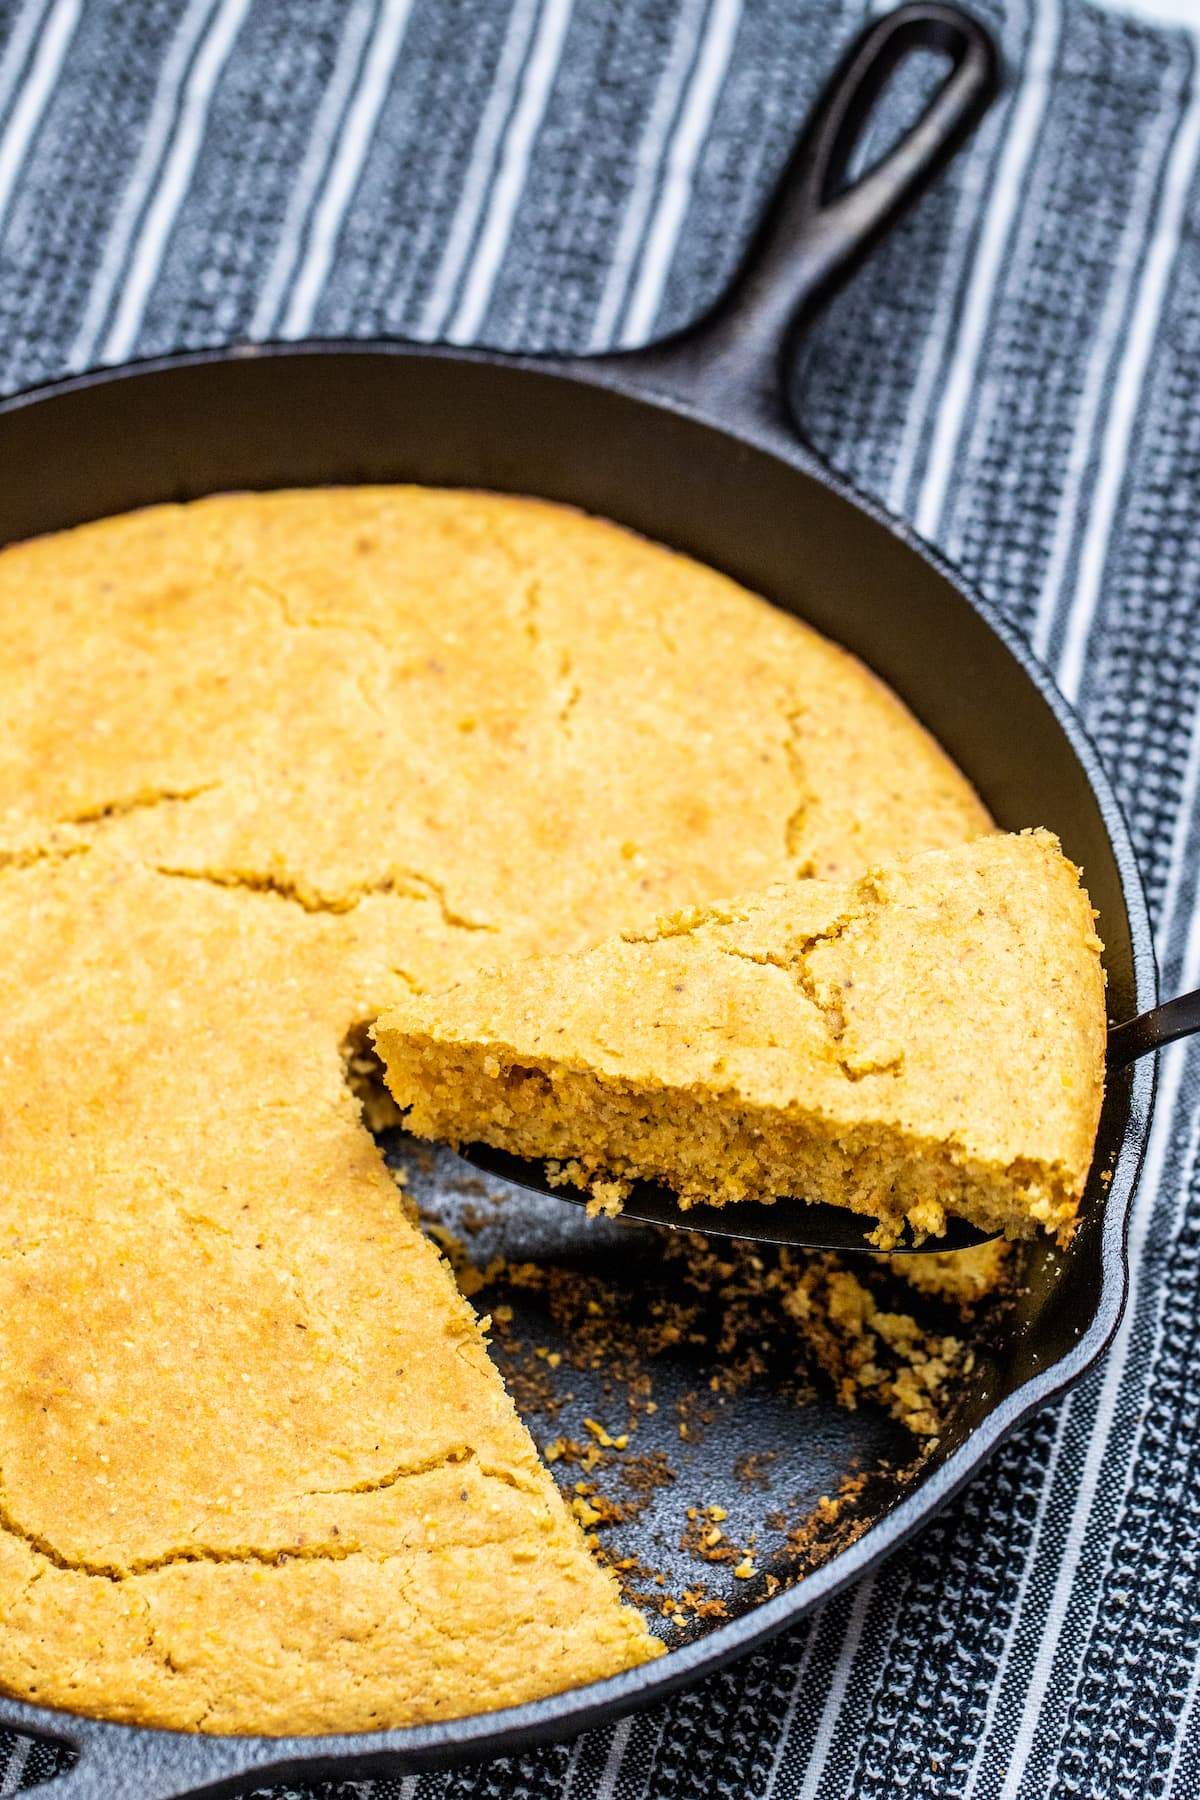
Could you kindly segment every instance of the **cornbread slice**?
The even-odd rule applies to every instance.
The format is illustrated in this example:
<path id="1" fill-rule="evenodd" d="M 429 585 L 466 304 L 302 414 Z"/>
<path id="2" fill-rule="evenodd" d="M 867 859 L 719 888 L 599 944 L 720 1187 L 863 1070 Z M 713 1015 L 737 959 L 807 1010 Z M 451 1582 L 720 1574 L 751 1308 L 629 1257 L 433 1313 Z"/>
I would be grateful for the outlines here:
<path id="1" fill-rule="evenodd" d="M 1014 1236 L 1070 1231 L 1089 1167 L 1102 1094 L 1105 1033 L 1104 982 L 1090 902 L 1054 837 L 1044 832 L 994 836 L 875 869 L 853 884 L 799 882 L 672 917 L 578 955 L 526 960 L 430 998 L 404 998 L 375 1031 L 391 1090 L 419 1136 L 488 1143 L 523 1156 L 555 1159 L 606 1195 L 629 1177 L 660 1179 L 677 1189 L 681 1203 L 767 1200 L 782 1193 L 829 1201 L 881 1219 L 885 1245 L 906 1220 L 920 1233 L 942 1233 L 947 1212 Z"/>

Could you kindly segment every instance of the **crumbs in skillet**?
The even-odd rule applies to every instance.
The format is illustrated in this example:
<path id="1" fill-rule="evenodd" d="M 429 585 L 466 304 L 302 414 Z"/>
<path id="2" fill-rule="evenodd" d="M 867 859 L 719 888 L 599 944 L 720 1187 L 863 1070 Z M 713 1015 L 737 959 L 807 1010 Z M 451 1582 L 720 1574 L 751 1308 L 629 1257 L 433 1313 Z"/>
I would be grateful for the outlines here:
<path id="1" fill-rule="evenodd" d="M 730 1599 L 766 1600 L 854 1541 L 871 1524 L 871 1488 L 877 1479 L 905 1479 L 935 1447 L 958 1390 L 975 1365 L 970 1328 L 979 1308 L 1004 1291 L 1007 1247 L 997 1242 L 969 1252 L 872 1258 L 860 1271 L 834 1256 L 663 1231 L 655 1253 L 670 1282 L 654 1291 L 572 1262 L 479 1256 L 468 1244 L 494 1222 L 503 1199 L 474 1177 L 464 1177 L 451 1229 L 428 1207 L 420 1207 L 422 1222 L 449 1260 L 462 1291 L 491 1316 L 492 1354 L 596 1557 L 615 1571 L 628 1598 L 675 1627 L 728 1616 Z M 737 1396 L 765 1382 L 799 1409 L 824 1392 L 843 1408 L 883 1411 L 902 1428 L 913 1455 L 840 1475 L 826 1494 L 780 1494 L 760 1542 L 761 1499 L 748 1503 L 740 1520 L 712 1493 L 695 1493 L 697 1451 Z M 732 1458 L 732 1477 L 747 1500 L 780 1489 L 777 1451 L 766 1447 Z M 706 1369 L 705 1381 L 679 1387 L 678 1371 Z M 656 1446 L 644 1444 L 652 1420 Z"/>

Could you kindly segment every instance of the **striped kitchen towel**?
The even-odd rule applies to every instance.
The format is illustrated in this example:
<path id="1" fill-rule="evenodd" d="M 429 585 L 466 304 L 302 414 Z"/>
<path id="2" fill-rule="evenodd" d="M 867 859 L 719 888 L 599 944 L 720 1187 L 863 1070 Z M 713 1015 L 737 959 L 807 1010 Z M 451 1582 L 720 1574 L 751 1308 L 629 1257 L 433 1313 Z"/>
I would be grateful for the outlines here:
<path id="1" fill-rule="evenodd" d="M 630 345 L 693 317 L 723 286 L 821 79 L 867 13 L 858 0 L 11 0 L 0 6 L 0 383 L 6 390 L 96 363 L 229 339 L 391 333 L 527 348 Z M 949 553 L 1031 640 L 1083 714 L 1125 801 L 1150 895 L 1166 992 L 1200 985 L 1200 94 L 1194 40 L 1067 0 L 972 0 L 1003 43 L 1010 79 L 1002 100 L 949 174 L 810 334 L 795 375 L 797 408 L 817 449 Z M 1126 1321 L 1105 1361 L 1070 1397 L 1031 1420 L 912 1547 L 782 1640 L 664 1705 L 573 1742 L 465 1772 L 315 1787 L 313 1794 L 393 1799 L 838 1800 L 843 1796 L 1200 1796 L 1200 1045 L 1165 1053 L 1159 1107 L 1132 1230 L 1133 1288 Z M 51 1750 L 5 1738 L 0 1793 L 14 1793 L 52 1772 Z"/>

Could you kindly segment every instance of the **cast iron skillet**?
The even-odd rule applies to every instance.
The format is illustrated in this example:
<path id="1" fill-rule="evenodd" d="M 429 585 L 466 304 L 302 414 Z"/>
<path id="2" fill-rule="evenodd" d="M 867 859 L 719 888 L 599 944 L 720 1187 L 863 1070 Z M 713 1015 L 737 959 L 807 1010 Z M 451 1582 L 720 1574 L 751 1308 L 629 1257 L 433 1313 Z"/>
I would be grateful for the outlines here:
<path id="1" fill-rule="evenodd" d="M 398 479 L 539 494 L 609 516 L 725 571 L 857 652 L 896 689 L 965 770 L 1002 826 L 1050 825 L 1085 872 L 1105 945 L 1111 1017 L 1128 1020 L 1155 1003 L 1156 975 L 1146 907 L 1127 833 L 1107 777 L 1070 708 L 1024 645 L 924 542 L 822 466 L 789 427 L 780 370 L 793 334 L 939 170 L 984 113 L 998 85 L 997 57 L 984 30 L 952 7 L 919 0 L 871 26 L 839 71 L 786 174 L 768 221 L 732 293 L 700 327 L 649 352 L 592 361 L 542 361 L 415 345 L 323 343 L 207 352 L 87 376 L 11 400 L 0 409 L 0 542 L 136 507 L 221 490 Z M 1114 1073 L 1105 1096 L 1095 1167 L 1076 1238 L 1062 1259 L 1037 1257 L 1002 1341 L 980 1360 L 974 1392 L 915 1482 L 895 1489 L 863 1537 L 792 1588 L 647 1666 L 600 1684 L 499 1713 L 391 1732 L 310 1739 L 215 1738 L 104 1724 L 4 1701 L 0 1723 L 69 1742 L 80 1762 L 53 1787 L 54 1800 L 231 1793 L 262 1777 L 368 1776 L 506 1753 L 595 1726 L 715 1669 L 783 1628 L 894 1549 L 950 1497 L 1024 1415 L 1081 1375 L 1113 1333 L 1125 1294 L 1124 1229 L 1149 1127 L 1155 1073 L 1151 1058 Z M 895 66 L 916 48 L 943 52 L 950 71 L 920 120 L 870 172 L 847 186 L 846 171 L 873 105 Z"/>

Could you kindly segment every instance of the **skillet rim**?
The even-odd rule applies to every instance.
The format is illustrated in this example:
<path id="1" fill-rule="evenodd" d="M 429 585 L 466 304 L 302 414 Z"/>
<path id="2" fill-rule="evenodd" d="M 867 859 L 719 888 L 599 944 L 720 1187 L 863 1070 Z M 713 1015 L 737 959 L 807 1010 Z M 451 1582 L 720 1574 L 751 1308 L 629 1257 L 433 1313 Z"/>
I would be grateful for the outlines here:
<path id="1" fill-rule="evenodd" d="M 1126 1233 L 1153 1115 L 1158 1058 L 1149 1057 L 1130 1067 L 1129 1115 L 1103 1205 L 1100 1233 L 1101 1286 L 1096 1311 L 1073 1345 L 997 1403 L 938 1467 L 859 1539 L 786 1591 L 654 1661 L 605 1680 L 498 1711 L 378 1732 L 285 1737 L 193 1733 L 152 1726 L 120 1724 L 0 1697 L 0 1724 L 73 1744 L 81 1761 L 52 1785 L 66 1799 L 87 1794 L 98 1763 L 126 1764 L 136 1744 L 138 1769 L 146 1773 L 142 1750 L 156 1750 L 195 1787 L 171 1787 L 170 1794 L 236 1792 L 250 1774 L 308 1778 L 354 1760 L 368 1773 L 400 1768 L 416 1771 L 476 1761 L 586 1731 L 668 1696 L 780 1634 L 900 1548 L 964 1486 L 1024 1418 L 1078 1381 L 1102 1354 L 1118 1328 L 1128 1290 Z M 676 415 L 726 439 L 731 453 L 748 447 L 819 483 L 887 530 L 945 580 L 1006 648 L 1052 713 L 1082 770 L 1107 834 L 1125 910 L 1138 1012 L 1156 1004 L 1157 972 L 1148 907 L 1127 824 L 1100 756 L 1072 706 L 1010 622 L 972 588 L 951 562 L 907 524 L 825 462 L 778 416 L 719 421 L 700 403 L 656 389 L 653 352 L 640 364 L 638 353 L 605 357 L 534 356 L 397 339 L 312 339 L 212 346 L 138 359 L 49 380 L 0 399 L 0 419 L 94 388 L 195 368 L 250 360 L 353 356 L 490 366 L 608 390 L 629 402 Z"/>

